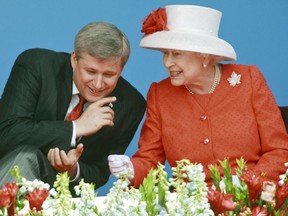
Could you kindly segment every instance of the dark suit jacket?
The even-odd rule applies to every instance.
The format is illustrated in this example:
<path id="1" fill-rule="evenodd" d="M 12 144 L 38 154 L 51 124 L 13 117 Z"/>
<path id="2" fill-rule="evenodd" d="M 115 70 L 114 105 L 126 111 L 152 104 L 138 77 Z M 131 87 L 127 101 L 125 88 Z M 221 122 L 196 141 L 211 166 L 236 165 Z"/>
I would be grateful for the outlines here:
<path id="1" fill-rule="evenodd" d="M 280 106 L 279 108 L 281 112 L 282 117 L 286 128 L 287 133 L 288 131 L 288 106 Z"/>
<path id="2" fill-rule="evenodd" d="M 24 52 L 17 58 L 4 90 L 0 103 L 0 157 L 11 150 L 20 145 L 31 145 L 42 150 L 46 154 L 50 148 L 59 147 L 67 152 L 69 150 L 72 136 L 72 123 L 64 120 L 72 95 L 72 69 L 70 61 L 70 54 L 41 49 L 32 49 Z M 85 182 L 93 182 L 97 188 L 106 183 L 110 174 L 107 159 L 108 154 L 123 154 L 131 141 L 144 114 L 146 106 L 145 98 L 131 85 L 124 79 L 121 76 L 115 89 L 110 95 L 117 96 L 117 100 L 113 105 L 113 109 L 115 113 L 114 123 L 113 127 L 104 127 L 94 135 L 82 137 L 81 141 L 84 145 L 84 150 L 79 162 L 81 172 L 79 177 L 84 179 Z"/>

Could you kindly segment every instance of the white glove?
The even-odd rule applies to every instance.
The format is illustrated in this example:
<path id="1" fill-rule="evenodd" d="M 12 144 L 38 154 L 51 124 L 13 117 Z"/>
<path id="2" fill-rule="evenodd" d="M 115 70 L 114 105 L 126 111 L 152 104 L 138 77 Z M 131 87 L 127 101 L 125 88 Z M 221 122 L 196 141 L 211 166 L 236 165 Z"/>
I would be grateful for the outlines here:
<path id="1" fill-rule="evenodd" d="M 119 177 L 120 174 L 128 174 L 130 175 L 129 179 L 133 179 L 134 173 L 134 168 L 132 163 L 129 157 L 125 155 L 109 155 L 108 157 L 109 167 L 111 174 L 117 177 Z"/>

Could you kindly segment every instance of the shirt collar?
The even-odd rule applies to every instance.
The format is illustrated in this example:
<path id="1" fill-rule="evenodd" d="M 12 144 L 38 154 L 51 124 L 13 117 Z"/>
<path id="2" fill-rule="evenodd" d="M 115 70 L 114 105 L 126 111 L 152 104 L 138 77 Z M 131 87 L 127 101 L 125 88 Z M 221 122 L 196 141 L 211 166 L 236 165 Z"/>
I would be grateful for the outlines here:
<path id="1" fill-rule="evenodd" d="M 76 86 L 74 80 L 73 82 L 72 91 L 72 95 L 76 95 L 79 94 L 79 91 Z"/>

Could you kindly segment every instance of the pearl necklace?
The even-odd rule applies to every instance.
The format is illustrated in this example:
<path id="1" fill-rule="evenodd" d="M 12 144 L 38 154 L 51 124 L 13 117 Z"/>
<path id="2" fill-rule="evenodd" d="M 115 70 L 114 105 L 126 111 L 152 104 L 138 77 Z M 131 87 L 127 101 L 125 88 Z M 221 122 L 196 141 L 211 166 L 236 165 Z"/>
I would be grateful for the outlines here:
<path id="1" fill-rule="evenodd" d="M 215 66 L 215 74 L 213 83 L 208 93 L 208 94 L 212 94 L 214 92 L 220 81 L 221 75 L 220 67 L 217 63 Z M 190 94 L 194 94 L 194 93 L 186 84 L 185 86 L 187 90 L 188 90 Z"/>

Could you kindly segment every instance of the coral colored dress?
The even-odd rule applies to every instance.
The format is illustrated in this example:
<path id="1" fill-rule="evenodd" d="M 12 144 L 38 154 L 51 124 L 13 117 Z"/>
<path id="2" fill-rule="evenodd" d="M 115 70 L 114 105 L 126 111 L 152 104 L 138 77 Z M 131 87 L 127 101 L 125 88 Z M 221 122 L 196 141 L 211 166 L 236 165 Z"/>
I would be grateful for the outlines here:
<path id="1" fill-rule="evenodd" d="M 188 159 L 192 162 L 201 163 L 204 167 L 207 182 L 212 183 L 208 164 L 215 164 L 220 160 L 228 157 L 233 171 L 237 165 L 235 159 L 242 157 L 247 161 L 248 168 L 267 173 L 266 176 L 271 180 L 279 181 L 279 175 L 285 173 L 284 162 L 288 162 L 288 136 L 277 104 L 262 74 L 255 65 L 250 66 L 231 64 L 224 64 L 222 68 L 222 75 L 220 83 L 213 94 L 206 94 L 202 95 L 190 94 L 184 86 L 178 87 L 172 86 L 169 78 L 165 79 L 158 83 L 152 83 L 147 96 L 147 109 L 146 118 L 142 128 L 139 143 L 139 149 L 131 159 L 135 170 L 133 184 L 137 188 L 152 167 L 156 167 L 158 162 L 164 164 L 166 159 L 172 167 L 176 166 L 176 161 L 183 159 Z M 227 80 L 233 72 L 241 76 L 240 83 L 232 87 Z"/>

